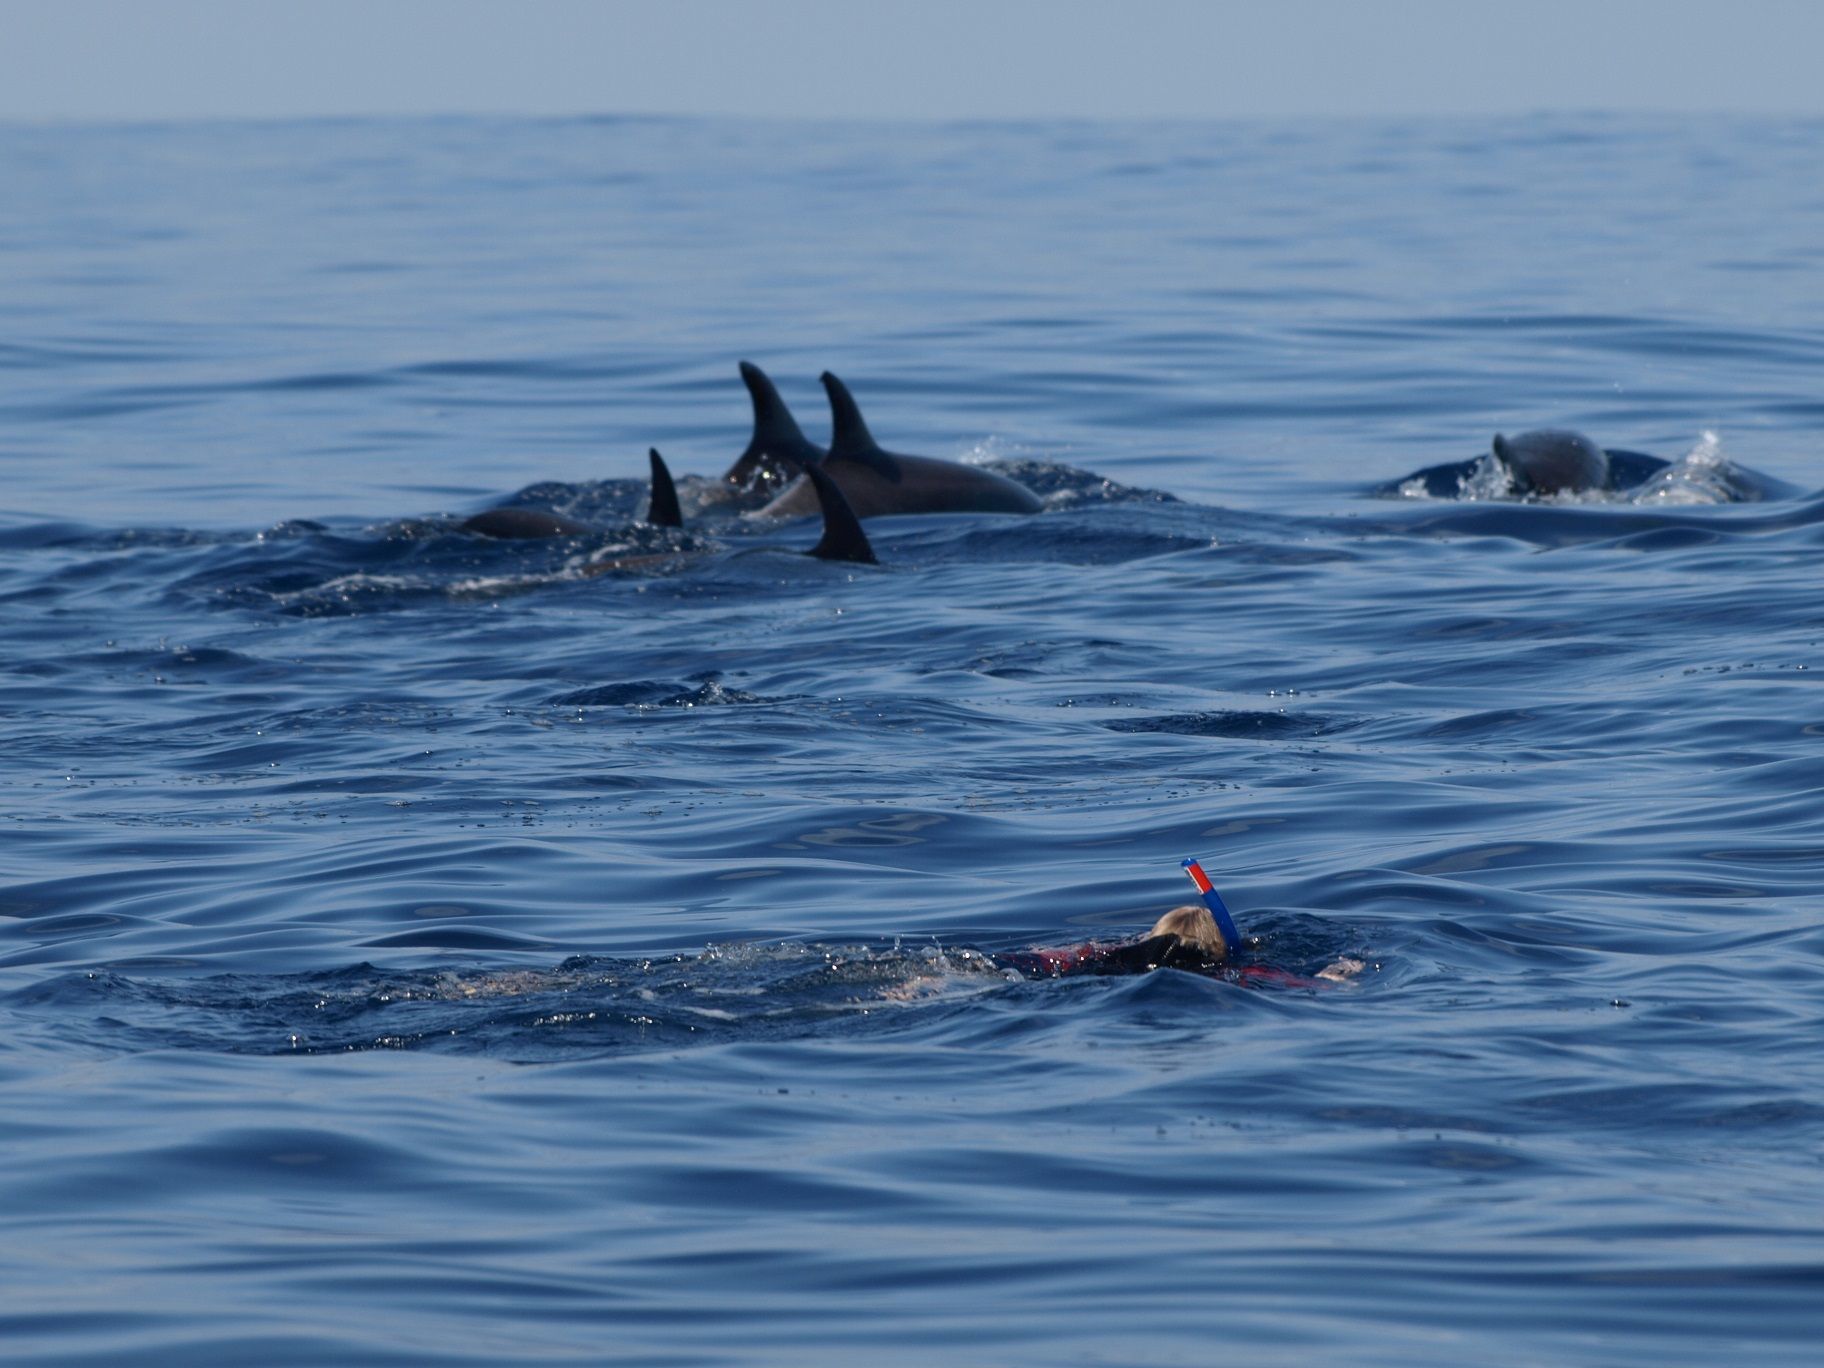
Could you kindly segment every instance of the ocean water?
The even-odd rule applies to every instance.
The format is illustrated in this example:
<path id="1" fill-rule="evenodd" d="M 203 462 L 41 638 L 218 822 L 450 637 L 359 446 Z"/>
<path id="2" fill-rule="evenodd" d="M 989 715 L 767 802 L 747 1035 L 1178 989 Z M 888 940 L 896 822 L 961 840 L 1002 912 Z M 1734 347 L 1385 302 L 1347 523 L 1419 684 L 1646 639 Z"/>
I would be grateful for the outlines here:
<path id="1" fill-rule="evenodd" d="M 1332 1364 L 1815 1362 L 1824 1328 L 1824 599 L 1824 123 L 1545 117 L 1473 122 L 870 125 L 626 119 L 358 121 L 0 129 L 0 1351 L 9 1363 Z M 878 568 L 805 558 L 817 529 L 702 510 L 682 535 L 638 527 L 649 444 L 681 472 L 716 477 L 747 441 L 738 359 L 766 366 L 814 438 L 828 431 L 817 374 L 844 376 L 885 446 L 1002 468 L 1046 495 L 1043 514 L 871 520 Z M 1177 862 L 1200 856 L 1250 939 L 1243 961 L 1300 976 L 1356 959 L 1345 984 L 1180 973 L 1031 980 L 995 968 L 996 951 L 1130 935 L 1189 893 Z M 1385 481 L 1546 425 L 1675 462 L 1643 491 L 1542 501 L 1369 497 Z M 582 513 L 601 533 L 554 543 L 485 543 L 455 519 L 510 496 Z"/>

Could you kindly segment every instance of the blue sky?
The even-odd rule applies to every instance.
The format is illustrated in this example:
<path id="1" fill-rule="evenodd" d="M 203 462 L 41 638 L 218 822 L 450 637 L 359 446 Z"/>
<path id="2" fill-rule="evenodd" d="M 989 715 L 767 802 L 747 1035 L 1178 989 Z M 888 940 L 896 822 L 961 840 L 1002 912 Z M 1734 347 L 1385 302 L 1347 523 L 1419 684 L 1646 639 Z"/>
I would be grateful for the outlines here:
<path id="1" fill-rule="evenodd" d="M 1603 109 L 1824 113 L 1824 4 L 1798 0 L 1504 0 L 1126 0 L 638 0 L 0 0 L 0 119 L 112 119 L 464 112 L 637 112 L 857 117 L 1218 116 L 1495 113 Z"/>

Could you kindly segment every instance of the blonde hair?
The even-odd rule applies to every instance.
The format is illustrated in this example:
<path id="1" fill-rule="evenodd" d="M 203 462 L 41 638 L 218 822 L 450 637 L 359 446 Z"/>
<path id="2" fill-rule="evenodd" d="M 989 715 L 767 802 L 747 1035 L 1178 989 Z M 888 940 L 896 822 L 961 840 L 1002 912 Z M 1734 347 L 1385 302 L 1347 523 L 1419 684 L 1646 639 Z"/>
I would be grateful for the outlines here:
<path id="1" fill-rule="evenodd" d="M 1173 909 L 1157 920 L 1148 936 L 1175 935 L 1181 942 L 1197 947 L 1213 958 L 1224 958 L 1230 949 L 1208 909 L 1199 905 L 1183 905 Z"/>

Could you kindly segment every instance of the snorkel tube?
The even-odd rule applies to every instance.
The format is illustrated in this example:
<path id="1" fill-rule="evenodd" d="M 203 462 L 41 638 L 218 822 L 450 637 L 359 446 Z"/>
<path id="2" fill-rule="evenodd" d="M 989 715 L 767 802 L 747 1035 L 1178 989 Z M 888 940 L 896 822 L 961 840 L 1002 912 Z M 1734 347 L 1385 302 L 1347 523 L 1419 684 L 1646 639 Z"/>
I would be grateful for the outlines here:
<path id="1" fill-rule="evenodd" d="M 1182 861 L 1183 869 L 1194 885 L 1231 951 L 1238 950 L 1242 943 L 1240 934 L 1228 910 L 1198 861 L 1193 858 Z"/>

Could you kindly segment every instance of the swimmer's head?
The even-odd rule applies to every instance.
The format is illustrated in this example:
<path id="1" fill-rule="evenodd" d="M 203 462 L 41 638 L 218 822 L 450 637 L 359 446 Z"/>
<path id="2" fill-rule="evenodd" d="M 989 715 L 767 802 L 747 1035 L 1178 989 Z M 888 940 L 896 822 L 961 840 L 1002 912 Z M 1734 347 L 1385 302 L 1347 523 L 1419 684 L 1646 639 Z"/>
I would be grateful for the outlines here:
<path id="1" fill-rule="evenodd" d="M 1198 905 L 1183 905 L 1172 910 L 1159 919 L 1148 934 L 1149 938 L 1171 934 L 1185 944 L 1196 948 L 1212 959 L 1224 959 L 1230 951 L 1208 908 Z"/>

